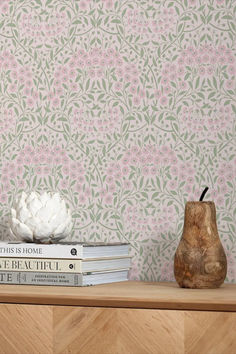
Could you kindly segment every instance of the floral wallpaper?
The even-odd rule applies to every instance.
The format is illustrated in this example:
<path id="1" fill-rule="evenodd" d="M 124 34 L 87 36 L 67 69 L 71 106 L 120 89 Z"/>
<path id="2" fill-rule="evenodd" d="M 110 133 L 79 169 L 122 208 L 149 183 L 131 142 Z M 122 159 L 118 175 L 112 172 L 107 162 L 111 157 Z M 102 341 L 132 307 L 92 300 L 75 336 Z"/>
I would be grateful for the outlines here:
<path id="1" fill-rule="evenodd" d="M 215 201 L 219 233 L 228 257 L 227 281 L 236 282 L 236 175 L 235 120 L 236 106 L 235 83 L 236 3 L 232 0 L 118 0 L 0 0 L 0 189 L 1 239 L 9 238 L 7 221 L 10 206 L 16 195 L 23 191 L 39 190 L 60 191 L 72 209 L 74 224 L 72 240 L 130 241 L 133 260 L 129 278 L 147 280 L 173 280 L 173 257 L 182 232 L 185 201 L 198 199 L 205 186 L 210 187 L 205 199 Z"/>

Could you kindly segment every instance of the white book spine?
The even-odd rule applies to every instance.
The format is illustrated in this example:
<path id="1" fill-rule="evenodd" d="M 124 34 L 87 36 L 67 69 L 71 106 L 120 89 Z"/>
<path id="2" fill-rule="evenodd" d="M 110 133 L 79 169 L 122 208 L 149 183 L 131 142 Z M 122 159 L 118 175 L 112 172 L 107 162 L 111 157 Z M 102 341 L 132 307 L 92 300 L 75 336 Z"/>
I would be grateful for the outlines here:
<path id="1" fill-rule="evenodd" d="M 8 272 L 0 271 L 0 284 L 13 284 L 36 285 L 49 285 L 72 286 L 83 286 L 83 274 L 61 273 L 54 273 L 32 272 L 22 272 L 16 271 Z"/>
<path id="2" fill-rule="evenodd" d="M 113 272 L 103 273 L 91 273 L 87 274 L 65 273 L 31 272 L 11 271 L 0 271 L 0 284 L 29 285 L 59 286 L 86 286 L 100 284 L 117 282 L 118 281 L 128 281 L 128 269 L 121 269 L 123 270 Z"/>
<path id="3" fill-rule="evenodd" d="M 129 268 L 131 264 L 131 257 L 126 256 L 121 258 L 119 257 L 84 260 L 74 259 L 76 260 L 66 259 L 49 259 L 27 258 L 22 258 L 0 257 L 0 271 L 16 271 L 39 272 L 56 272 L 77 273 L 108 270 L 114 270 L 124 268 Z"/>
<path id="4" fill-rule="evenodd" d="M 78 259 L 83 257 L 83 245 L 79 245 L 77 244 L 73 245 L 65 244 L 46 244 L 24 243 L 4 243 L 0 242 L 0 257 L 24 257 L 28 258 L 32 257 L 43 258 L 55 258 L 74 259 Z"/>
<path id="5" fill-rule="evenodd" d="M 57 259 L 48 259 L 26 258 L 16 258 L 0 257 L 0 271 L 16 271 L 39 272 L 61 272 L 78 273 L 82 273 L 81 260 Z"/>

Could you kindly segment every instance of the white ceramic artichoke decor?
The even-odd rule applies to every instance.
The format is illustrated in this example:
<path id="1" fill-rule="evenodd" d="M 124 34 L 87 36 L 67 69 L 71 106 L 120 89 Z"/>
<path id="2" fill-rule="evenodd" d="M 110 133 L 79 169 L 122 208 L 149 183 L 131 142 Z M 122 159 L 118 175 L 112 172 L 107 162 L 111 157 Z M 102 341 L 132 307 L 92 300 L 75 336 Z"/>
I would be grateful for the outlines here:
<path id="1" fill-rule="evenodd" d="M 51 194 L 45 192 L 41 195 L 36 192 L 31 192 L 28 196 L 24 191 L 21 196 L 15 202 L 15 206 L 11 209 L 10 230 L 14 239 L 30 242 L 52 243 L 60 240 L 68 236 L 72 229 L 72 219 L 70 210 L 66 206 L 65 201 L 61 198 L 59 193 Z"/>

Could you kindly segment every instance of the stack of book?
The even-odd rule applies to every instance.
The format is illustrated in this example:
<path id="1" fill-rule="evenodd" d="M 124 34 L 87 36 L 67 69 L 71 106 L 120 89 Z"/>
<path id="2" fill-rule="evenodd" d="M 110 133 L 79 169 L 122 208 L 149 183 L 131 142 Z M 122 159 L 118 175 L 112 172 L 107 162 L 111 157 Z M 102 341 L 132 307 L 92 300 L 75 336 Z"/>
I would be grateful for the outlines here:
<path id="1" fill-rule="evenodd" d="M 0 284 L 48 285 L 65 286 L 84 286 L 123 281 L 128 280 L 128 273 L 131 263 L 131 258 L 129 255 L 129 243 L 89 243 L 67 242 L 61 242 L 57 244 L 45 244 L 14 242 L 0 242 Z"/>

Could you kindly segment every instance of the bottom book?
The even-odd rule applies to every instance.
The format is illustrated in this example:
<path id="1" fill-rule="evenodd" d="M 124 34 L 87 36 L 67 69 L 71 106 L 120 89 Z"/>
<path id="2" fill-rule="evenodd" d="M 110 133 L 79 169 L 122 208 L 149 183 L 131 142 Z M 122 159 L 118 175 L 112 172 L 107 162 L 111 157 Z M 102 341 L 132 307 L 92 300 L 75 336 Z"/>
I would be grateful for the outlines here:
<path id="1" fill-rule="evenodd" d="M 30 285 L 63 286 L 87 286 L 101 284 L 116 282 L 124 281 L 128 280 L 128 269 L 118 269 L 120 270 L 98 272 L 80 273 L 49 273 L 45 272 L 9 271 L 0 271 L 0 284 L 15 284 Z"/>

